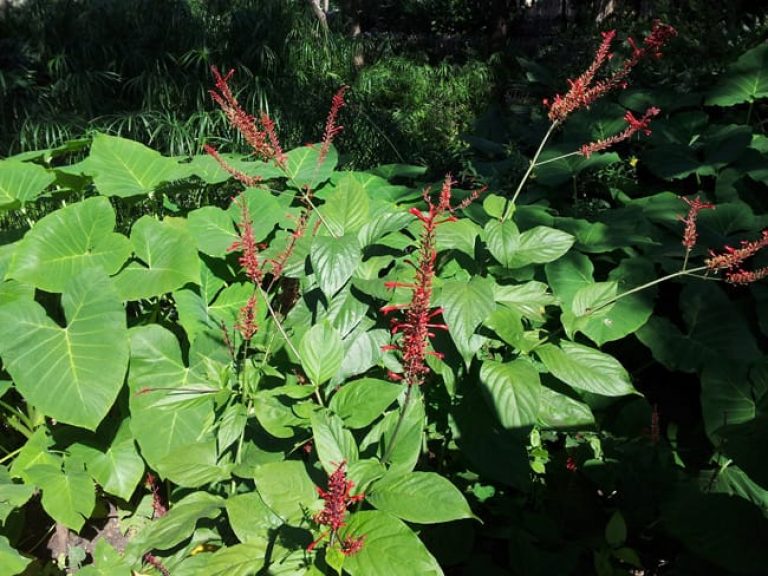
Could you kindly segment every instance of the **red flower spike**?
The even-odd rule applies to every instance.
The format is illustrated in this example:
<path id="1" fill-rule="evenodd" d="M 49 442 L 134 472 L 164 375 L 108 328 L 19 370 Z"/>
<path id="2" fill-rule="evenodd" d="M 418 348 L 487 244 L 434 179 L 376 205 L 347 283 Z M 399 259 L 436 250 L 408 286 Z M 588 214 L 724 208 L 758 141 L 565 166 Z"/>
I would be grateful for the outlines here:
<path id="1" fill-rule="evenodd" d="M 758 281 L 764 278 L 768 277 L 768 267 L 764 267 L 753 271 L 739 270 L 732 272 L 727 272 L 725 278 L 726 282 L 737 285 L 744 285 Z"/>
<path id="2" fill-rule="evenodd" d="M 343 130 L 343 126 L 338 125 L 337 122 L 340 111 L 345 105 L 344 96 L 348 88 L 347 86 L 342 86 L 333 97 L 331 107 L 326 122 L 324 135 L 317 164 L 322 165 L 326 158 L 331 145 L 334 138 Z"/>
<path id="3" fill-rule="evenodd" d="M 257 299 L 255 294 L 248 298 L 248 300 L 244 306 L 240 308 L 237 321 L 235 327 L 240 333 L 242 337 L 245 341 L 250 341 L 259 329 L 256 320 Z"/>
<path id="4" fill-rule="evenodd" d="M 350 505 L 359 502 L 364 498 L 364 494 L 351 495 L 351 491 L 354 486 L 353 482 L 347 479 L 345 468 L 347 463 L 342 461 L 328 479 L 327 490 L 318 487 L 317 492 L 324 501 L 324 508 L 314 516 L 313 520 L 319 525 L 330 528 L 308 546 L 307 551 L 312 551 L 322 539 L 330 534 L 332 542 L 338 536 L 338 532 L 345 524 L 344 520 Z M 342 552 L 344 552 L 345 546 L 349 543 L 350 554 L 357 552 L 362 546 L 362 539 L 349 539 L 343 540 L 339 539 L 342 544 Z"/>
<path id="5" fill-rule="evenodd" d="M 411 299 L 407 305 L 388 305 L 380 309 L 385 314 L 400 310 L 404 311 L 402 319 L 393 319 L 391 325 L 391 333 L 398 336 L 397 343 L 386 348 L 399 350 L 404 373 L 394 375 L 390 372 L 390 378 L 398 381 L 402 380 L 409 386 L 421 384 L 429 370 L 426 364 L 426 355 L 431 354 L 442 357 L 427 350 L 430 338 L 434 336 L 430 329 L 448 329 L 445 324 L 432 322 L 433 318 L 441 314 L 442 310 L 431 308 L 432 283 L 436 272 L 435 267 L 437 256 L 436 234 L 437 226 L 450 220 L 457 209 L 464 208 L 481 194 L 484 188 L 475 191 L 466 199 L 456 207 L 451 207 L 452 180 L 449 174 L 443 182 L 437 203 L 430 198 L 428 188 L 424 191 L 423 196 L 428 208 L 426 213 L 414 207 L 408 210 L 422 222 L 417 261 L 412 264 L 415 269 L 415 280 L 410 284 L 390 283 L 388 287 L 407 287 L 411 289 Z"/>
<path id="6" fill-rule="evenodd" d="M 613 146 L 618 143 L 629 139 L 636 133 L 641 131 L 646 135 L 650 135 L 651 131 L 649 127 L 651 119 L 661 112 L 658 108 L 652 107 L 647 109 L 643 116 L 639 120 L 629 110 L 624 117 L 628 124 L 627 128 L 619 134 L 584 145 L 580 149 L 580 153 L 588 159 L 592 153 L 604 150 Z"/>
<path id="7" fill-rule="evenodd" d="M 690 207 L 686 217 L 681 219 L 685 226 L 682 243 L 688 252 L 693 249 L 697 241 L 697 234 L 696 223 L 698 212 L 704 209 L 714 209 L 715 205 L 710 203 L 702 202 L 698 195 L 693 201 L 685 197 L 680 198 Z"/>
<path id="8" fill-rule="evenodd" d="M 238 239 L 229 247 L 228 251 L 233 251 L 240 250 L 239 264 L 245 272 L 247 277 L 255 284 L 261 284 L 263 277 L 263 272 L 259 258 L 259 248 L 254 236 L 252 221 L 250 217 L 249 210 L 246 200 L 241 196 L 237 201 L 241 211 L 241 218 L 239 226 L 240 233 Z"/>
<path id="9" fill-rule="evenodd" d="M 341 552 L 346 556 L 350 556 L 358 552 L 362 549 L 364 543 L 365 535 L 357 538 L 350 536 L 342 541 L 341 546 Z"/>
<path id="10" fill-rule="evenodd" d="M 739 265 L 745 260 L 753 255 L 763 248 L 768 246 L 768 229 L 762 231 L 761 237 L 755 241 L 742 241 L 741 247 L 737 249 L 726 246 L 723 253 L 719 254 L 710 251 L 710 258 L 705 260 L 706 266 L 711 270 L 732 269 Z"/>
<path id="11" fill-rule="evenodd" d="M 645 57 L 649 55 L 655 58 L 661 58 L 661 49 L 667 41 L 677 34 L 675 29 L 657 20 L 653 24 L 650 34 L 645 38 L 641 47 L 630 37 L 627 41 L 633 53 L 622 63 L 616 72 L 604 79 L 595 81 L 595 75 L 612 56 L 610 48 L 615 36 L 615 31 L 604 32 L 602 42 L 596 53 L 593 61 L 586 71 L 574 80 L 568 80 L 569 88 L 565 95 L 557 94 L 552 100 L 544 99 L 544 104 L 548 111 L 548 117 L 553 122 L 562 122 L 573 112 L 582 108 L 587 108 L 598 99 L 613 89 L 624 89 L 627 85 L 627 78 L 634 67 Z"/>

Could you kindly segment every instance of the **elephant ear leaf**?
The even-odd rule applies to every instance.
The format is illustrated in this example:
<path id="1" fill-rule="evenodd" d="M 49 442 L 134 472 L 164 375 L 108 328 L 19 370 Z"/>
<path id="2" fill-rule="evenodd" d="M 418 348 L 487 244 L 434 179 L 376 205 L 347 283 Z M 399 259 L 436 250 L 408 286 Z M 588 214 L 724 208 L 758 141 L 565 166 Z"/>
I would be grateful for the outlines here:
<path id="1" fill-rule="evenodd" d="M 744 103 L 751 103 L 761 98 L 768 96 L 768 44 L 762 44 L 743 54 L 727 71 L 720 80 L 708 93 L 705 104 L 709 105 L 726 107 Z"/>
<path id="2" fill-rule="evenodd" d="M 28 402 L 58 421 L 94 430 L 105 416 L 114 402 L 123 383 L 129 356 L 129 343 L 124 309 L 113 283 L 99 267 L 87 268 L 74 277 L 66 286 L 61 298 L 66 324 L 63 328 L 47 315 L 43 307 L 33 300 L 15 300 L 12 305 L 0 306 L 0 355 L 18 390 Z"/>

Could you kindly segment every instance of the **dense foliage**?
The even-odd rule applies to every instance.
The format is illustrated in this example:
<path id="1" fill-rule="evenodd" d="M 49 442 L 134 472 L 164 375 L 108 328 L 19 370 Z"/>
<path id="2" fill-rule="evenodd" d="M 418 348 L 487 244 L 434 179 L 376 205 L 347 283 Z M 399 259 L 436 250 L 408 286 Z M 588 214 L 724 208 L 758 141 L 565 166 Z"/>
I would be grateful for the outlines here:
<path id="1" fill-rule="evenodd" d="M 424 167 L 402 162 L 364 170 L 342 169 L 337 148 L 359 118 L 337 85 L 319 144 L 293 147 L 267 112 L 240 90 L 248 75 L 214 75 L 213 97 L 223 120 L 206 127 L 205 147 L 162 153 L 140 142 L 100 132 L 54 147 L 24 152 L 0 161 L 0 412 L 0 567 L 8 574 L 320 574 L 381 575 L 462 574 L 762 574 L 766 563 L 768 472 L 759 447 L 766 436 L 768 277 L 768 140 L 764 133 L 768 44 L 752 45 L 700 91 L 677 92 L 674 84 L 642 85 L 633 79 L 665 66 L 681 38 L 658 21 L 627 42 L 610 31 L 568 83 L 528 60 L 529 94 L 547 91 L 545 106 L 528 98 L 478 119 L 463 172 L 433 181 Z M 371 94 L 410 89 L 393 75 Z"/>

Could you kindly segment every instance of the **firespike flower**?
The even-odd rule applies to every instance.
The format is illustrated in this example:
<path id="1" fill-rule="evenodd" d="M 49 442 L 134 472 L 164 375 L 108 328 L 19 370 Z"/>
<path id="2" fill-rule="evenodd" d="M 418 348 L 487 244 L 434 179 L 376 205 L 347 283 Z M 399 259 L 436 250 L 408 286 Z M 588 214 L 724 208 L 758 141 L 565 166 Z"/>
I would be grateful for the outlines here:
<path id="1" fill-rule="evenodd" d="M 704 202 L 697 196 L 693 201 L 685 197 L 680 198 L 690 207 L 686 217 L 680 219 L 685 225 L 682 243 L 687 251 L 691 251 L 695 246 L 698 238 L 697 233 L 696 222 L 698 213 L 703 209 L 715 209 L 715 205 L 710 203 Z"/>
<path id="2" fill-rule="evenodd" d="M 434 336 L 433 330 L 448 330 L 446 325 L 432 322 L 434 318 L 442 313 L 441 309 L 432 309 L 430 305 L 437 253 L 436 242 L 436 229 L 440 224 L 455 220 L 454 212 L 469 205 L 484 189 L 477 190 L 455 208 L 451 206 L 452 179 L 448 174 L 443 184 L 437 205 L 429 198 L 429 188 L 424 191 L 424 199 L 428 206 L 428 212 L 424 213 L 417 208 L 411 208 L 410 212 L 422 222 L 422 233 L 420 238 L 417 263 L 408 262 L 414 267 L 416 272 L 414 280 L 410 283 L 396 282 L 385 282 L 387 288 L 408 288 L 412 290 L 411 301 L 406 305 L 389 305 L 381 308 L 381 313 L 388 314 L 398 310 L 404 311 L 404 320 L 393 319 L 391 331 L 393 335 L 399 334 L 399 343 L 382 347 L 384 351 L 394 350 L 400 352 L 403 368 L 403 374 L 390 373 L 391 379 L 402 380 L 408 385 L 421 385 L 429 369 L 425 362 L 427 354 L 442 358 L 440 353 L 427 350 L 429 338 Z"/>
<path id="3" fill-rule="evenodd" d="M 252 221 L 250 217 L 247 201 L 241 196 L 235 201 L 241 209 L 241 218 L 239 226 L 240 232 L 238 239 L 227 250 L 232 251 L 240 250 L 241 254 L 238 260 L 247 277 L 255 284 L 261 284 L 263 277 L 263 273 L 259 257 L 259 249 L 254 237 Z"/>
<path id="4" fill-rule="evenodd" d="M 307 551 L 311 552 L 325 537 L 330 535 L 331 542 L 338 540 L 341 552 L 348 556 L 358 552 L 363 546 L 364 537 L 357 538 L 353 537 L 341 538 L 338 533 L 345 524 L 344 520 L 350 505 L 359 502 L 364 498 L 364 493 L 352 496 L 350 493 L 355 483 L 347 479 L 345 467 L 347 462 L 342 461 L 328 479 L 328 487 L 327 491 L 319 487 L 317 489 L 319 496 L 325 501 L 323 509 L 313 517 L 314 522 L 322 526 L 327 526 L 328 530 L 324 531 L 320 536 L 307 547 Z"/>
<path id="5" fill-rule="evenodd" d="M 258 325 L 256 320 L 257 306 L 257 298 L 255 293 L 249 297 L 249 298 L 245 305 L 240 308 L 237 321 L 234 328 L 239 331 L 242 337 L 246 341 L 250 341 L 258 330 Z"/>
<path id="6" fill-rule="evenodd" d="M 759 240 L 751 241 L 742 241 L 740 249 L 726 246 L 723 252 L 718 254 L 710 250 L 710 257 L 704 261 L 707 268 L 713 271 L 725 270 L 725 281 L 734 284 L 746 284 L 757 281 L 768 276 L 768 266 L 754 271 L 747 271 L 739 267 L 744 261 L 768 245 L 768 229 L 764 229 Z"/>
<path id="7" fill-rule="evenodd" d="M 548 117 L 553 122 L 561 122 L 574 111 L 583 108 L 587 108 L 598 99 L 614 89 L 624 89 L 627 85 L 627 79 L 631 71 L 644 57 L 649 56 L 659 59 L 662 55 L 661 50 L 665 43 L 677 34 L 675 28 L 656 20 L 649 35 L 644 39 L 642 48 L 631 38 L 627 38 L 632 51 L 631 56 L 625 60 L 613 74 L 602 80 L 594 81 L 595 75 L 612 56 L 610 49 L 616 34 L 615 30 L 602 33 L 603 39 L 592 63 L 585 72 L 573 80 L 568 80 L 569 90 L 565 95 L 557 94 L 552 101 L 545 99 L 544 104 L 548 111 Z"/>
<path id="8" fill-rule="evenodd" d="M 652 107 L 647 109 L 643 116 L 639 120 L 634 116 L 631 111 L 627 111 L 624 118 L 628 125 L 626 129 L 620 133 L 605 139 L 601 139 L 591 143 L 583 145 L 580 149 L 580 153 L 588 159 L 592 153 L 604 150 L 618 143 L 629 139 L 636 133 L 641 131 L 646 135 L 650 135 L 651 131 L 649 125 L 652 118 L 659 114 L 660 110 L 656 107 Z"/>
<path id="9" fill-rule="evenodd" d="M 333 140 L 344 128 L 336 123 L 341 108 L 345 106 L 344 96 L 348 87 L 343 85 L 333 97 L 331 107 L 328 114 L 325 127 L 324 135 L 317 163 L 318 166 L 322 165 L 326 158 Z"/>

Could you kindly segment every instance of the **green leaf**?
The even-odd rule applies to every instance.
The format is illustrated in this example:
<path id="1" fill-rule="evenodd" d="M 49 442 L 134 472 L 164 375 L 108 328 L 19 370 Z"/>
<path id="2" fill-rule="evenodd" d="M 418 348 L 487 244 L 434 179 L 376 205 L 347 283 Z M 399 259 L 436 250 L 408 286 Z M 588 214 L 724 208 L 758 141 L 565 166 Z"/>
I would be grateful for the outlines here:
<path id="1" fill-rule="evenodd" d="M 554 304 L 555 300 L 552 295 L 548 293 L 548 286 L 541 282 L 532 281 L 523 284 L 513 285 L 494 285 L 494 296 L 497 303 L 500 303 L 515 311 L 522 316 L 535 321 L 544 321 L 544 308 L 549 305 Z"/>
<path id="2" fill-rule="evenodd" d="M 55 211 L 41 219 L 25 236 L 15 252 L 15 256 L 6 275 L 50 292 L 61 292 L 66 284 L 82 270 L 92 267 L 100 267 L 109 275 L 118 271 L 130 254 L 130 242 L 123 236 L 112 231 L 115 225 L 115 214 L 107 198 L 97 197 L 84 200 Z"/>
<path id="3" fill-rule="evenodd" d="M 435 559 L 411 529 L 401 521 L 385 512 L 375 511 L 364 511 L 353 514 L 343 532 L 342 538 L 357 537 L 365 537 L 364 544 L 360 551 L 346 558 L 343 569 L 353 576 L 441 576 L 443 572 Z"/>
<path id="4" fill-rule="evenodd" d="M 621 547 L 626 542 L 627 534 L 627 527 L 623 517 L 620 511 L 616 510 L 610 518 L 605 530 L 605 537 L 607 544 L 613 548 Z"/>
<path id="5" fill-rule="evenodd" d="M 0 165 L 0 210 L 20 207 L 36 198 L 55 180 L 55 175 L 39 165 L 11 160 L 1 160 Z"/>
<path id="6" fill-rule="evenodd" d="M 171 506 L 170 510 L 163 516 L 152 522 L 136 535 L 128 545 L 131 552 L 136 551 L 140 556 L 151 550 L 167 550 L 177 545 L 191 537 L 198 521 L 203 518 L 212 520 L 220 516 L 221 510 L 225 503 L 221 497 L 196 490 Z"/>
<path id="7" fill-rule="evenodd" d="M 291 185 L 300 190 L 306 188 L 313 190 L 320 184 L 329 179 L 338 162 L 338 154 L 335 147 L 331 146 L 327 156 L 322 164 L 318 164 L 320 157 L 320 146 L 304 146 L 292 150 L 286 153 L 286 169 Z"/>
<path id="8" fill-rule="evenodd" d="M 337 331 L 327 320 L 313 326 L 305 334 L 299 346 L 299 352 L 303 369 L 314 385 L 319 386 L 332 378 L 341 367 L 343 359 L 343 347 L 341 339 Z"/>
<path id="9" fill-rule="evenodd" d="M 92 552 L 93 563 L 83 568 L 77 572 L 77 576 L 131 576 L 131 570 L 125 559 L 109 544 L 105 538 L 97 539 Z"/>
<path id="10" fill-rule="evenodd" d="M 446 522 L 466 518 L 475 518 L 464 496 L 449 480 L 434 472 L 411 472 L 403 475 L 388 475 L 374 484 L 366 496 L 366 500 L 379 510 L 389 513 L 409 522 L 428 524 Z"/>
<path id="11" fill-rule="evenodd" d="M 29 403 L 37 407 L 50 417 L 74 425 L 94 430 L 105 416 L 114 402 L 123 384 L 129 353 L 125 313 L 111 280 L 99 269 L 91 268 L 77 275 L 65 289 L 61 301 L 67 323 L 65 329 L 50 319 L 40 305 L 32 301 L 17 301 L 7 306 L 0 306 L 0 351 L 6 370 L 11 374 L 19 391 Z"/>
<path id="12" fill-rule="evenodd" d="M 313 412 L 311 422 L 314 444 L 320 461 L 327 474 L 331 474 L 342 462 L 353 463 L 358 460 L 358 451 L 356 442 L 351 432 L 344 428 L 342 420 L 337 416 L 325 410 Z"/>
<path id="13" fill-rule="evenodd" d="M 438 227 L 436 231 L 436 247 L 438 252 L 449 250 L 457 250 L 473 258 L 475 255 L 475 245 L 476 239 L 480 232 L 480 227 L 469 219 L 460 219 L 458 220 L 445 222 Z"/>
<path id="14" fill-rule="evenodd" d="M 581 430 L 592 427 L 595 423 L 594 416 L 589 406 L 570 397 L 542 385 L 540 397 L 539 424 L 543 429 L 572 429 Z"/>
<path id="15" fill-rule="evenodd" d="M 325 203 L 320 208 L 323 218 L 336 236 L 345 236 L 349 234 L 358 232 L 369 220 L 370 209 L 368 195 L 359 180 L 347 174 L 338 181 L 334 189 L 328 196 Z"/>
<path id="16" fill-rule="evenodd" d="M 395 439 L 394 435 L 399 412 L 392 412 L 382 421 L 383 439 L 383 448 L 387 450 L 394 437 L 394 444 L 389 455 L 390 471 L 394 473 L 403 472 L 409 472 L 413 470 L 421 453 L 426 417 L 422 400 L 417 396 L 412 398 L 406 410 Z"/>
<path id="17" fill-rule="evenodd" d="M 551 146 L 544 150 L 539 159 L 539 165 L 535 170 L 536 181 L 545 186 L 555 187 L 570 181 L 581 172 L 588 169 L 597 169 L 621 161 L 620 156 L 613 152 L 592 154 L 588 159 L 582 156 L 574 156 L 553 160 L 554 158 L 573 152 L 572 148 L 561 147 Z"/>
<path id="18" fill-rule="evenodd" d="M 726 107 L 747 102 L 753 102 L 758 99 L 768 96 L 768 45 L 761 44 L 742 55 L 726 72 L 720 80 L 708 93 L 705 101 L 705 105 L 722 106 Z"/>
<path id="19" fill-rule="evenodd" d="M 304 517 L 305 510 L 313 508 L 318 499 L 316 488 L 308 474 L 305 465 L 299 461 L 291 461 L 271 462 L 262 465 L 255 469 L 254 476 L 256 487 L 264 502 L 272 512 L 281 518 L 284 522 L 297 523 Z"/>
<path id="20" fill-rule="evenodd" d="M 534 425 L 537 420 L 541 390 L 538 373 L 530 362 L 519 359 L 506 363 L 502 363 L 491 361 L 484 361 L 480 371 L 480 381 L 492 408 L 500 423 L 506 428 L 522 428 Z"/>
<path id="21" fill-rule="evenodd" d="M 704 428 L 707 434 L 715 444 L 719 444 L 721 440 L 718 431 L 725 426 L 742 424 L 753 420 L 758 414 L 758 405 L 765 396 L 765 392 L 754 382 L 754 378 L 748 378 L 747 370 L 741 365 L 732 363 L 722 364 L 712 362 L 706 366 L 701 375 L 701 404 Z"/>
<path id="22" fill-rule="evenodd" d="M 0 535 L 0 565 L 3 566 L 3 574 L 7 576 L 15 576 L 25 571 L 26 567 L 32 562 L 32 558 L 27 558 L 23 556 L 11 546 L 6 536 Z"/>
<path id="23" fill-rule="evenodd" d="M 497 261 L 507 268 L 511 267 L 515 260 L 515 255 L 518 249 L 520 242 L 520 234 L 516 225 L 510 220 L 498 221 L 500 220 L 491 220 L 485 225 L 486 240 L 489 251 Z"/>
<path id="24" fill-rule="evenodd" d="M 289 210 L 282 206 L 277 197 L 267 188 L 248 188 L 239 195 L 237 201 L 231 203 L 227 211 L 232 219 L 237 223 L 242 231 L 242 209 L 241 202 L 245 200 L 252 226 L 254 241 L 259 242 L 265 240 L 273 232 L 275 225 L 282 221 Z"/>
<path id="25" fill-rule="evenodd" d="M 13 482 L 9 473 L 5 467 L 0 467 L 0 524 L 4 524 L 7 518 L 12 511 L 22 506 L 31 498 L 35 491 L 35 486 L 28 484 L 20 484 Z"/>
<path id="26" fill-rule="evenodd" d="M 525 231 L 520 236 L 518 245 L 507 267 L 512 268 L 518 268 L 535 263 L 539 264 L 555 261 L 566 253 L 576 240 L 573 236 L 562 231 L 544 226 L 537 226 L 529 230 Z"/>
<path id="27" fill-rule="evenodd" d="M 384 413 L 387 408 L 392 404 L 403 391 L 402 386 L 383 380 L 368 378 L 345 383 L 332 398 L 329 406 L 332 411 L 340 416 L 347 427 L 355 429 L 364 427 L 368 425 Z"/>
<path id="28" fill-rule="evenodd" d="M 211 394 L 205 392 L 211 389 L 211 384 L 202 376 L 184 365 L 177 336 L 160 326 L 156 324 L 134 328 L 130 331 L 131 345 L 131 357 L 128 383 L 130 388 L 129 402 L 131 417 L 130 426 L 144 458 L 151 467 L 164 476 L 167 471 L 165 465 L 167 457 L 187 446 L 195 444 L 205 447 L 210 455 L 203 458 L 202 464 L 207 465 L 215 454 L 216 444 L 211 428 L 213 409 Z"/>
<path id="29" fill-rule="evenodd" d="M 385 165 L 380 165 L 373 169 L 372 173 L 380 176 L 389 180 L 396 178 L 417 178 L 425 174 L 427 170 L 426 166 L 421 166 L 405 164 L 387 164 Z"/>
<path id="30" fill-rule="evenodd" d="M 687 146 L 676 144 L 668 144 L 652 148 L 644 152 L 641 157 L 642 161 L 654 175 L 664 179 L 671 180 L 682 179 L 694 173 L 700 168 L 701 164 L 691 149 Z"/>
<path id="31" fill-rule="evenodd" d="M 316 236 L 312 243 L 310 254 L 313 269 L 317 275 L 321 290 L 329 299 L 344 286 L 351 277 L 362 259 L 362 254 L 355 234 L 336 238 L 325 236 Z"/>
<path id="32" fill-rule="evenodd" d="M 93 181 L 100 194 L 125 198 L 133 196 L 150 194 L 162 183 L 170 180 L 177 168 L 177 164 L 172 158 L 168 158 L 138 142 L 104 134 L 95 134 L 89 156 L 83 164 L 86 173 L 93 176 Z"/>
<path id="33" fill-rule="evenodd" d="M 546 344 L 536 349 L 536 353 L 549 371 L 556 377 L 574 388 L 606 396 L 620 396 L 636 392 L 626 371 L 615 358 L 598 350 L 568 341 L 561 341 L 559 347 L 552 344 Z"/>
<path id="34" fill-rule="evenodd" d="M 282 520 L 269 509 L 258 492 L 253 492 L 238 494 L 226 500 L 226 510 L 230 525 L 238 539 L 242 542 L 256 541 L 261 542 L 269 531 L 277 528 L 282 524 Z"/>
<path id="35" fill-rule="evenodd" d="M 493 281 L 487 278 L 473 277 L 469 282 L 459 281 L 448 281 L 443 284 L 439 304 L 443 310 L 443 316 L 449 328 L 450 335 L 466 364 L 469 365 L 472 358 L 483 342 L 483 338 L 474 334 L 478 326 L 492 313 L 495 308 Z"/>
<path id="36" fill-rule="evenodd" d="M 123 419 L 117 432 L 107 447 L 95 446 L 83 443 L 76 443 L 69 446 L 69 454 L 83 460 L 89 473 L 105 492 L 117 496 L 123 500 L 128 501 L 141 480 L 145 469 L 144 464 L 136 449 L 130 430 L 130 419 Z"/>
<path id="37" fill-rule="evenodd" d="M 238 238 L 232 219 L 226 211 L 214 206 L 205 206 L 191 212 L 187 216 L 189 231 L 194 238 L 199 251 L 214 257 L 223 257 L 227 254 L 228 250 Z"/>
<path id="38" fill-rule="evenodd" d="M 46 512 L 55 520 L 78 533 L 92 513 L 95 503 L 95 489 L 93 483 L 80 462 L 69 460 L 63 472 L 60 467 L 43 464 L 28 467 L 25 471 L 31 482 L 38 486 L 42 491 L 42 505 Z"/>
<path id="39" fill-rule="evenodd" d="M 261 571 L 270 543 L 265 539 L 264 541 L 243 543 L 219 549 L 207 558 L 204 566 L 193 572 L 193 576 L 254 576 Z"/>
<path id="40" fill-rule="evenodd" d="M 196 284 L 200 283 L 200 267 L 195 240 L 187 229 L 185 219 L 167 218 L 161 222 L 150 216 L 143 216 L 132 226 L 131 239 L 135 255 L 141 262 L 132 262 L 116 276 L 117 286 L 123 300 L 137 300 L 161 295 L 181 287 L 188 282 Z"/>
<path id="41" fill-rule="evenodd" d="M 730 424 L 720 429 L 720 436 L 724 439 L 725 453 L 739 467 L 748 474 L 749 478 L 758 484 L 764 489 L 768 488 L 768 462 L 765 458 L 762 443 L 768 432 L 768 414 L 762 412 L 755 419 L 739 424 Z"/>

